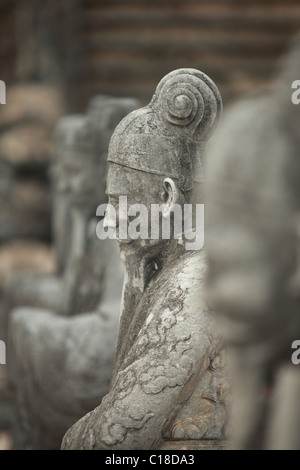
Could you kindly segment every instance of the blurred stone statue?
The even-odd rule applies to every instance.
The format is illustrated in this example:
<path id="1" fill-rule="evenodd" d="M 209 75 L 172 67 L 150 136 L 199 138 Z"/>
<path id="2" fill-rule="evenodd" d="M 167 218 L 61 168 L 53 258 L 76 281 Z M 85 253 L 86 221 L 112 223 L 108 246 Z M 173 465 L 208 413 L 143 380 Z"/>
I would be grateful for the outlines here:
<path id="1" fill-rule="evenodd" d="M 203 177 L 202 168 L 205 144 L 219 118 L 222 104 L 217 87 L 204 73 L 193 69 L 180 69 L 170 73 L 161 80 L 149 105 L 125 117 L 114 132 L 109 146 L 107 189 L 110 204 L 106 214 L 104 225 L 107 229 L 115 230 L 125 271 L 122 311 L 120 321 L 116 356 L 110 389 L 100 405 L 70 428 L 63 439 L 62 449 L 119 449 L 186 448 L 187 440 L 192 448 L 222 447 L 226 423 L 226 404 L 228 397 L 228 386 L 224 369 L 224 358 L 221 341 L 215 333 L 213 313 L 204 300 L 203 289 L 206 267 L 204 250 L 186 248 L 190 234 L 185 226 L 181 237 L 177 237 L 172 224 L 175 208 L 182 210 L 185 204 L 190 204 L 195 212 L 198 193 Z M 127 198 L 128 207 L 140 207 L 142 223 L 149 222 L 147 232 L 133 240 L 129 235 L 133 214 L 119 212 L 120 197 Z M 153 220 L 150 214 L 154 204 L 162 205 L 160 225 L 163 219 L 171 222 L 170 238 L 151 237 L 151 229 L 155 229 Z M 121 225 L 128 227 L 128 236 L 121 235 Z M 147 209 L 142 218 L 142 207 Z"/>
<path id="2" fill-rule="evenodd" d="M 137 101 L 130 98 L 115 98 L 103 95 L 99 95 L 92 98 L 89 104 L 87 114 L 70 116 L 61 119 L 55 129 L 53 138 L 54 142 L 53 161 L 51 170 L 53 193 L 53 208 L 52 212 L 54 248 L 57 261 L 57 276 L 44 275 L 32 276 L 16 273 L 11 281 L 10 289 L 13 305 L 27 305 L 54 310 L 59 313 L 70 315 L 95 308 L 98 302 L 101 292 L 98 281 L 92 286 L 88 275 L 84 286 L 78 290 L 73 288 L 77 281 L 78 271 L 82 270 L 87 246 L 88 230 L 89 221 L 95 216 L 97 206 L 101 203 L 106 201 L 105 189 L 107 152 L 109 140 L 115 127 L 125 115 L 137 107 Z"/>
<path id="3" fill-rule="evenodd" d="M 15 273 L 35 274 L 36 279 L 40 274 L 55 274 L 55 259 L 50 244 L 51 198 L 48 171 L 51 158 L 51 135 L 55 124 L 65 112 L 65 102 L 58 88 L 48 84 L 21 82 L 7 86 L 7 106 L 1 106 L 0 119 L 0 302 L 0 339 L 7 341 L 7 317 L 6 312 L 10 310 L 9 292 L 11 285 L 11 280 Z M 11 426 L 11 398 L 7 385 L 7 367 L 0 367 L 0 430 L 9 430 Z"/>
<path id="4" fill-rule="evenodd" d="M 65 431 L 78 419 L 96 406 L 108 390 L 115 351 L 123 276 L 123 269 L 117 248 L 111 240 L 99 240 L 96 235 L 96 209 L 99 203 L 105 201 L 106 160 L 109 134 L 124 115 L 137 107 L 137 100 L 126 98 L 121 99 L 99 96 L 92 100 L 86 117 L 76 116 L 63 118 L 58 124 L 55 133 L 56 149 L 53 174 L 54 182 L 54 224 L 55 246 L 60 266 L 61 276 L 23 281 L 23 288 L 17 292 L 25 306 L 16 309 L 9 314 L 9 345 L 8 349 L 10 377 L 15 392 L 16 406 L 16 434 L 15 447 L 31 449 L 58 449 Z M 14 285 L 15 289 L 22 285 L 22 279 Z"/>
<path id="5" fill-rule="evenodd" d="M 300 318 L 299 314 L 300 288 L 299 242 L 300 226 L 300 108 L 292 103 L 292 83 L 300 77 L 300 42 L 299 37 L 283 62 L 278 78 L 269 89 L 245 99 L 229 108 L 207 152 L 206 182 L 206 243 L 209 264 L 207 284 L 207 300 L 216 311 L 221 333 L 227 344 L 230 369 L 233 376 L 232 421 L 232 446 L 237 449 L 300 449 L 300 410 L 299 403 L 300 375 L 296 365 L 292 364 L 292 342 L 300 338 Z"/>

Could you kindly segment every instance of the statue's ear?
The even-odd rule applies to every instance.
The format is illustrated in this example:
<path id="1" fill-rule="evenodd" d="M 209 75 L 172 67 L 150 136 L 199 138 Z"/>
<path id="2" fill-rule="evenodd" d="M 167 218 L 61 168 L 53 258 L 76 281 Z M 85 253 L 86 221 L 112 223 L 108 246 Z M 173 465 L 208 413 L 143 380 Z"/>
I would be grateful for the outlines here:
<path id="1" fill-rule="evenodd" d="M 163 184 L 165 192 L 165 201 L 164 210 L 162 211 L 163 217 L 167 218 L 169 217 L 174 205 L 178 203 L 179 203 L 179 191 L 177 186 L 173 179 L 169 178 L 165 178 Z"/>

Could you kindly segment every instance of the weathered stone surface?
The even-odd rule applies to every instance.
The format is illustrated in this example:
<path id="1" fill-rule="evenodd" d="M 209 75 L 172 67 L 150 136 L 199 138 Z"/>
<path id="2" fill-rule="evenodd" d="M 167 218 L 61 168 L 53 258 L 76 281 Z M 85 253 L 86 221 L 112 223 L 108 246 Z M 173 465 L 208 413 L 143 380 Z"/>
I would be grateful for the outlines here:
<path id="1" fill-rule="evenodd" d="M 41 243 L 31 241 L 13 241 L 0 247 L 0 338 L 7 342 L 7 323 L 8 319 L 6 313 L 10 309 L 11 303 L 9 296 L 9 291 L 12 281 L 15 277 L 17 271 L 23 280 L 32 277 L 36 278 L 39 273 L 41 279 L 48 277 L 52 278 L 56 268 L 55 258 L 52 250 L 47 246 Z M 1 366 L 0 375 L 0 429 L 9 430 L 12 426 L 12 422 L 13 396 L 8 386 L 7 371 L 8 365 Z M 23 281 L 14 292 L 14 303 L 16 299 L 21 294 L 20 289 L 24 286 Z M 52 294 L 57 295 L 52 288 Z M 30 300 L 36 295 L 35 291 Z"/>
<path id="2" fill-rule="evenodd" d="M 180 448 L 183 440 L 224 439 L 226 382 L 221 357 L 222 345 L 214 330 L 214 316 L 204 299 L 203 291 L 206 269 L 205 251 L 186 251 L 186 233 L 181 241 L 175 240 L 173 231 L 169 240 L 160 238 L 156 240 L 120 238 L 118 228 L 122 215 L 115 222 L 108 210 L 104 225 L 116 229 L 121 257 L 125 267 L 122 314 L 120 321 L 116 357 L 110 390 L 100 405 L 77 422 L 64 436 L 62 449 L 140 449 L 159 448 L 171 440 L 176 448 Z M 150 104 L 124 118 L 116 129 L 110 142 L 107 187 L 110 203 L 118 210 L 118 196 L 127 196 L 128 208 L 132 203 L 144 204 L 150 213 L 151 203 L 166 203 L 164 217 L 171 217 L 173 204 L 196 203 L 195 196 L 203 176 L 202 169 L 205 143 L 219 117 L 221 109 L 221 98 L 215 85 L 205 74 L 193 69 L 180 69 L 169 74 L 161 80 Z M 130 221 L 126 213 L 126 225 Z M 176 439 L 181 439 L 177 447 Z"/>
<path id="3" fill-rule="evenodd" d="M 132 98 L 116 98 L 108 96 L 97 95 L 90 100 L 85 118 L 78 116 L 67 117 L 61 120 L 54 133 L 54 150 L 52 174 L 53 190 L 53 221 L 54 241 L 58 262 L 61 270 L 65 266 L 69 251 L 74 250 L 78 256 L 84 245 L 84 240 L 80 239 L 80 233 L 86 232 L 86 221 L 95 215 L 97 206 L 107 200 L 105 192 L 107 166 L 106 162 L 109 140 L 114 129 L 123 117 L 138 106 L 138 102 Z M 77 234 L 74 241 L 70 236 L 72 226 L 76 227 Z M 72 243 L 76 244 L 73 248 Z"/>
<path id="4" fill-rule="evenodd" d="M 165 440 L 159 450 L 169 450 L 173 451 L 180 450 L 223 450 L 228 448 L 228 440 L 215 439 L 211 440 L 207 439 L 198 440 L 200 439 L 193 440 L 177 440 L 169 441 Z"/>
<path id="5" fill-rule="evenodd" d="M 9 317 L 10 371 L 11 380 L 15 389 L 17 431 L 14 435 L 15 439 L 14 446 L 18 448 L 37 449 L 57 449 L 66 430 L 81 416 L 95 407 L 108 390 L 114 356 L 123 276 L 123 271 L 119 261 L 117 249 L 110 240 L 101 241 L 93 237 L 91 250 L 88 254 L 93 255 L 94 267 L 97 263 L 101 273 L 98 279 L 98 283 L 101 296 L 97 308 L 92 312 L 87 310 L 84 314 L 67 317 L 56 315 L 50 311 L 25 307 L 14 310 Z M 96 247 L 98 256 L 94 256 Z"/>
<path id="6" fill-rule="evenodd" d="M 282 365 L 285 370 L 291 367 L 291 343 L 300 337 L 299 302 L 299 215 L 300 203 L 299 182 L 300 144 L 299 135 L 300 117 L 299 108 L 292 103 L 292 83 L 300 74 L 300 38 L 284 62 L 279 76 L 272 87 L 263 93 L 248 97 L 228 110 L 207 154 L 206 242 L 209 264 L 207 287 L 208 302 L 216 309 L 220 329 L 228 347 L 231 369 L 233 376 L 233 447 L 238 449 L 283 448 L 299 449 L 300 443 L 299 427 L 295 428 L 292 416 L 299 416 L 299 400 L 295 400 L 295 390 L 299 390 L 299 383 L 288 371 L 278 374 Z M 272 394 L 277 395 L 278 386 L 281 399 L 272 404 Z M 288 392 L 286 386 L 296 387 Z"/>
<path id="7" fill-rule="evenodd" d="M 79 313 L 96 308 L 100 297 L 100 289 L 94 286 L 92 289 L 87 289 L 80 299 L 80 293 L 83 289 L 78 289 L 78 278 L 86 275 L 86 284 L 91 283 L 91 278 L 95 277 L 97 286 L 101 277 L 100 273 L 93 274 L 93 260 L 86 258 L 89 230 L 89 222 L 95 215 L 98 204 L 106 200 L 105 191 L 106 161 L 109 137 L 121 118 L 137 106 L 137 102 L 130 98 L 124 98 L 118 99 L 111 97 L 99 95 L 91 99 L 86 115 L 77 115 L 65 117 L 60 120 L 55 129 L 51 172 L 53 192 L 53 199 L 52 208 L 54 248 L 57 264 L 57 279 L 46 276 L 30 277 L 16 274 L 11 285 L 11 293 L 14 305 L 30 305 L 41 308 L 51 309 L 63 313 Z M 55 290 L 58 295 L 52 295 Z"/>
<path id="8" fill-rule="evenodd" d="M 52 174 L 54 193 L 54 204 L 53 208 L 55 247 L 60 273 L 55 277 L 28 279 L 14 278 L 11 291 L 18 290 L 14 303 L 33 306 L 15 309 L 10 316 L 10 376 L 16 393 L 16 422 L 20 432 L 15 442 L 15 447 L 39 449 L 57 449 L 66 430 L 81 416 L 96 406 L 108 389 L 114 355 L 123 276 L 123 269 L 116 246 L 110 240 L 102 241 L 96 237 L 96 224 L 94 218 L 98 204 L 105 201 L 104 189 L 106 170 L 105 166 L 109 135 L 120 118 L 136 107 L 137 103 L 134 99 L 116 99 L 108 97 L 97 97 L 90 102 L 91 113 L 63 118 L 58 125 L 54 134 L 55 143 Z M 62 312 L 70 317 L 57 315 Z M 111 118 L 107 120 L 106 111 Z M 32 396 L 38 397 L 32 402 Z"/>

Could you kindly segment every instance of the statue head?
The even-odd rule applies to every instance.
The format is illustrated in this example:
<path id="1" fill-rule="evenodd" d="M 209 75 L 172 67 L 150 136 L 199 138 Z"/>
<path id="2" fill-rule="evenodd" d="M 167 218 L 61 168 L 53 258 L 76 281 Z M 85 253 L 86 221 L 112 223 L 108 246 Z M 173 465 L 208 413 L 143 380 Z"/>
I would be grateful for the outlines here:
<path id="1" fill-rule="evenodd" d="M 107 190 L 110 206 L 115 209 L 117 216 L 113 218 L 108 208 L 105 219 L 105 225 L 116 229 L 119 240 L 122 245 L 134 242 L 136 246 L 147 246 L 154 243 L 150 233 L 151 223 L 149 219 L 151 212 L 151 206 L 164 204 L 161 217 L 170 217 L 176 204 L 181 208 L 185 204 L 194 202 L 195 190 L 201 185 L 203 174 L 202 170 L 205 144 L 219 118 L 222 106 L 221 97 L 215 84 L 202 72 L 192 69 L 178 69 L 165 76 L 158 85 L 151 101 L 147 106 L 131 113 L 123 119 L 116 129 L 110 141 L 108 158 L 109 164 L 107 183 Z M 147 210 L 143 217 L 148 218 L 148 240 L 142 237 L 135 239 L 119 236 L 120 221 L 129 226 L 133 213 L 119 211 L 120 196 L 127 197 L 127 208 L 142 204 Z"/>
<path id="2" fill-rule="evenodd" d="M 109 140 L 114 129 L 123 117 L 138 106 L 137 100 L 130 98 L 116 98 L 104 95 L 97 95 L 90 99 L 86 115 L 75 115 L 62 118 L 57 125 L 54 134 L 54 147 L 53 184 L 55 193 L 68 194 L 74 203 L 96 204 L 105 200 L 106 165 Z M 93 207 L 93 215 L 95 212 L 95 207 Z"/>
<path id="3" fill-rule="evenodd" d="M 57 247 L 59 260 L 64 260 L 70 241 L 70 209 L 77 208 L 82 217 L 82 223 L 86 224 L 88 218 L 95 216 L 98 203 L 106 201 L 105 188 L 107 165 L 107 155 L 109 140 L 115 127 L 123 117 L 138 106 L 137 100 L 130 98 L 118 98 L 102 95 L 97 95 L 90 99 L 86 115 L 72 115 L 60 119 L 54 131 L 54 140 L 52 178 L 54 197 L 53 220 L 55 242 Z"/>

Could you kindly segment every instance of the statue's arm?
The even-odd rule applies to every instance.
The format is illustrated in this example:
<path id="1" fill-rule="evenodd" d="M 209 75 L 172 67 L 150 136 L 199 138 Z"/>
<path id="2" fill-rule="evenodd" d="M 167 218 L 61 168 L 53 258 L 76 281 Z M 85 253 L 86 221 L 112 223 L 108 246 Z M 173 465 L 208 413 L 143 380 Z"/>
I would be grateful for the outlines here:
<path id="1" fill-rule="evenodd" d="M 140 334 L 137 340 L 129 354 L 135 358 L 128 366 L 118 371 L 109 393 L 104 398 L 100 406 L 85 416 L 68 430 L 62 442 L 62 449 L 149 449 L 157 446 L 162 437 L 164 429 L 180 408 L 180 404 L 190 396 L 199 377 L 207 369 L 209 362 L 209 348 L 201 345 L 201 351 L 197 348 L 193 336 L 185 331 L 180 331 L 178 325 L 163 342 L 161 338 Z M 130 361 L 130 357 L 125 360 Z"/>

